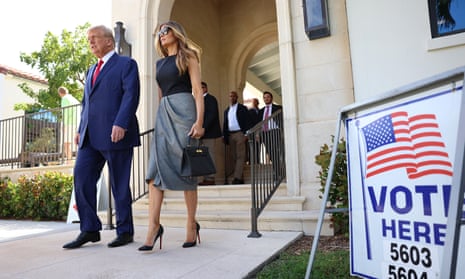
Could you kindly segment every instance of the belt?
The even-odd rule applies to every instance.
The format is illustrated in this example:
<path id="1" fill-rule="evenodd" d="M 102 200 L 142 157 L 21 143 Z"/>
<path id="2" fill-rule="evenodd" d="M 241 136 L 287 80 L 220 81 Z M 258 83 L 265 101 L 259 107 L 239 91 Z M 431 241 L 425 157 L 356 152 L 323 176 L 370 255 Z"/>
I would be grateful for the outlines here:
<path id="1" fill-rule="evenodd" d="M 241 132 L 241 130 L 238 130 L 234 131 L 230 131 L 230 133 L 236 133 Z"/>

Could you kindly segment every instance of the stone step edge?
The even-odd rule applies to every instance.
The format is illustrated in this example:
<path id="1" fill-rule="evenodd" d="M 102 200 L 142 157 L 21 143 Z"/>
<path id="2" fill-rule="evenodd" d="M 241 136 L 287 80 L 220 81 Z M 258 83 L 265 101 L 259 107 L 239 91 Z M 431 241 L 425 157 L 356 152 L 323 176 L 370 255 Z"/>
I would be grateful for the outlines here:
<path id="1" fill-rule="evenodd" d="M 217 203 L 232 202 L 230 203 L 239 202 L 246 202 L 250 203 L 250 197 L 198 197 L 198 203 Z M 290 202 L 294 203 L 296 202 L 301 203 L 305 202 L 306 197 L 300 196 L 293 197 L 287 196 L 276 196 L 271 199 L 269 203 L 283 203 Z M 168 203 L 172 202 L 175 203 L 184 202 L 184 198 L 179 197 L 172 197 L 170 198 L 165 198 L 163 203 Z M 143 206 L 148 205 L 148 198 L 144 198 L 137 201 L 135 205 L 139 206 Z"/>
<path id="2" fill-rule="evenodd" d="M 199 193 L 203 192 L 204 191 L 215 191 L 228 190 L 226 191 L 235 190 L 251 190 L 251 184 L 249 183 L 247 184 L 237 184 L 233 185 L 229 184 L 207 185 L 203 186 L 199 185 L 197 188 Z M 287 183 L 282 183 L 277 187 L 280 188 L 287 188 Z M 170 192 L 176 192 L 174 191 L 167 191 Z"/>
<path id="3" fill-rule="evenodd" d="M 315 210 L 308 210 L 306 211 L 265 211 L 259 216 L 259 220 L 276 220 L 274 221 L 282 220 L 286 221 L 287 220 L 291 221 L 296 220 L 318 220 L 319 216 L 319 211 Z M 240 219 L 245 219 L 250 220 L 250 212 L 246 211 L 220 211 L 213 213 L 210 211 L 197 211 L 197 217 L 204 219 L 227 218 L 239 220 Z M 169 211 L 164 211 L 161 215 L 166 218 L 166 217 L 173 218 L 184 218 L 185 220 L 186 213 L 184 210 L 176 211 L 171 210 Z M 148 216 L 148 212 L 141 210 L 134 210 L 133 213 L 134 218 L 145 218 L 145 216 Z M 328 213 L 324 217 L 325 220 L 331 218 Z"/>

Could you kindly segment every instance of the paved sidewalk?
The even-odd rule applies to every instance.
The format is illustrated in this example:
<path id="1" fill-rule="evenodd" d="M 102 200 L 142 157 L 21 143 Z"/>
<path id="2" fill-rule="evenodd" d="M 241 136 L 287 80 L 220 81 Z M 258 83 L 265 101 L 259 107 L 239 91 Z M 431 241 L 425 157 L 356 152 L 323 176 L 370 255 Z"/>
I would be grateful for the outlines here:
<path id="1" fill-rule="evenodd" d="M 201 244 L 195 247 L 186 249 L 181 247 L 184 240 L 185 232 L 184 228 L 177 228 L 165 227 L 165 232 L 163 236 L 163 249 L 159 250 L 158 241 L 152 252 L 141 253 L 136 249 L 144 243 L 147 226 L 135 226 L 135 242 L 123 247 L 113 248 L 108 248 L 106 244 L 115 238 L 115 230 L 105 230 L 101 231 L 102 241 L 95 243 L 89 243 L 77 250 L 65 250 L 61 248 L 63 244 L 76 238 L 79 232 L 79 225 L 53 222 L 7 221 L 0 219 L 0 278 L 18 279 L 61 278 L 96 278 L 100 279 L 109 278 L 200 278 L 204 279 L 215 278 L 244 278 L 274 255 L 280 252 L 302 234 L 298 232 L 262 232 L 262 238 L 248 238 L 249 231 L 235 230 L 200 229 Z"/>

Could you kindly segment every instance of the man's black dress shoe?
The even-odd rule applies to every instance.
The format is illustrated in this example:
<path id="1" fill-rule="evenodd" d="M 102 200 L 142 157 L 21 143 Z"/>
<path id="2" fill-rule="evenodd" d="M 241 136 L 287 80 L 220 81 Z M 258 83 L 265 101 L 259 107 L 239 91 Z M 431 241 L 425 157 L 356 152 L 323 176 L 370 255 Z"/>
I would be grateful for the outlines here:
<path id="1" fill-rule="evenodd" d="M 235 177 L 232 181 L 232 184 L 244 184 L 244 180 L 236 178 Z"/>
<path id="2" fill-rule="evenodd" d="M 122 234 L 117 236 L 112 242 L 108 243 L 108 247 L 112 247 L 110 248 L 122 246 L 130 243 L 133 242 L 133 235 L 132 235 L 128 233 L 124 233 Z"/>
<path id="3" fill-rule="evenodd" d="M 98 232 L 81 232 L 77 238 L 77 239 L 64 245 L 63 246 L 64 249 L 73 249 L 81 247 L 84 244 L 88 242 L 96 242 L 100 241 L 100 232 L 96 231 Z"/>

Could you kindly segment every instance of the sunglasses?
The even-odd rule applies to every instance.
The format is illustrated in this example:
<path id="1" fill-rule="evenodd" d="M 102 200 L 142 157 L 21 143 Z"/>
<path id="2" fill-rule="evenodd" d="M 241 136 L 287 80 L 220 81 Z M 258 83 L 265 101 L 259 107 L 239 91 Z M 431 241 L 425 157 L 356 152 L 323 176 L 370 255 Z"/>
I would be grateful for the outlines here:
<path id="1" fill-rule="evenodd" d="M 168 26 L 164 26 L 158 33 L 157 31 L 157 34 L 159 37 L 167 35 L 170 30 L 170 28 Z"/>

